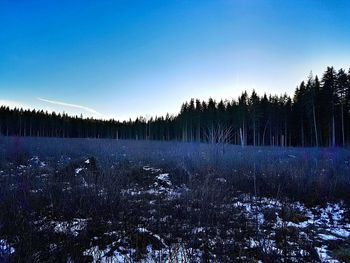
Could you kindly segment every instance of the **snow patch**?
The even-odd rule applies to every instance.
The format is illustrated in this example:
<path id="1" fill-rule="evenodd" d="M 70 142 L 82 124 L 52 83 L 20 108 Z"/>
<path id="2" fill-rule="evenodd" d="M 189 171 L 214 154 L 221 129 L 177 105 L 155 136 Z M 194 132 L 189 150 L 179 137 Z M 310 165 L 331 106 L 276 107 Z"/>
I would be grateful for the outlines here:
<path id="1" fill-rule="evenodd" d="M 81 230 L 82 231 L 86 227 L 88 219 L 81 219 L 77 218 L 72 221 L 73 222 L 63 221 L 51 221 L 50 224 L 54 226 L 54 231 L 57 233 L 71 234 L 74 236 L 78 236 Z"/>
<path id="2" fill-rule="evenodd" d="M 339 263 L 339 261 L 331 258 L 328 254 L 327 246 L 323 246 L 319 247 L 315 247 L 317 253 L 321 262 L 334 263 Z"/>
<path id="3" fill-rule="evenodd" d="M 84 171 L 84 168 L 76 168 L 75 170 L 75 174 L 79 174 L 83 169 Z"/>
<path id="4" fill-rule="evenodd" d="M 10 255 L 14 253 L 15 253 L 15 248 L 12 247 L 6 240 L 2 239 L 0 239 L 0 256 L 3 255 Z"/>

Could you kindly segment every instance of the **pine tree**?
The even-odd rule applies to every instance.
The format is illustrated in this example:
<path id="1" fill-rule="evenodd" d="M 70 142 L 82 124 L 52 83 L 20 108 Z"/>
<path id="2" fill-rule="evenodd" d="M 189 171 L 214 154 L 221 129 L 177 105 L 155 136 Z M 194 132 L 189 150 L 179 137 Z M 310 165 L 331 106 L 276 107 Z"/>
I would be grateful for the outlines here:
<path id="1" fill-rule="evenodd" d="M 348 87 L 348 77 L 344 70 L 342 69 L 340 69 L 337 74 L 336 79 L 336 94 L 338 98 L 337 102 L 339 102 L 341 110 L 341 121 L 342 141 L 342 145 L 345 146 L 345 140 L 344 121 L 344 106 L 346 103 L 346 95 Z"/>
<path id="2" fill-rule="evenodd" d="M 323 105 L 325 112 L 329 112 L 327 124 L 328 124 L 328 137 L 329 145 L 334 147 L 336 145 L 335 116 L 336 93 L 336 75 L 335 71 L 333 67 L 327 67 L 327 69 L 324 73 L 322 79 L 322 83 L 323 83 L 321 91 L 322 93 Z"/>
<path id="3" fill-rule="evenodd" d="M 256 146 L 257 144 L 257 134 L 256 136 L 257 131 L 259 128 L 259 121 L 261 116 L 260 107 L 260 99 L 254 89 L 249 99 L 249 108 L 250 116 L 252 121 L 253 131 L 253 145 Z"/>

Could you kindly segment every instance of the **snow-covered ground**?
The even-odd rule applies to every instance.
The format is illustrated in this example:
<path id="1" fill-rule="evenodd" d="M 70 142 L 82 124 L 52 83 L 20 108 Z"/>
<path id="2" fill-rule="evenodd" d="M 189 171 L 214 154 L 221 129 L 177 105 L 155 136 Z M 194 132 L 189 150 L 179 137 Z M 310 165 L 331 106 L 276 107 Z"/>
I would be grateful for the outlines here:
<path id="1" fill-rule="evenodd" d="M 307 241 L 314 240 L 315 247 L 314 248 L 321 262 L 340 262 L 333 258 L 328 248 L 329 242 L 346 240 L 350 238 L 350 223 L 346 215 L 345 205 L 342 203 L 333 204 L 329 203 L 322 207 L 320 206 L 309 208 L 299 202 L 282 203 L 281 201 L 271 198 L 256 198 L 253 196 L 241 194 L 235 198 L 231 204 L 226 204 L 236 208 L 241 209 L 246 218 L 250 219 L 252 223 L 256 225 L 258 231 L 264 235 L 257 235 L 258 239 L 248 238 L 244 249 L 262 248 L 265 252 L 283 254 L 283 250 L 276 242 L 276 232 L 272 231 L 288 228 L 297 230 L 297 236 L 295 241 L 290 241 L 291 244 L 299 239 Z M 168 173 L 164 173 L 161 169 L 148 166 L 144 166 L 143 170 L 149 172 L 153 179 L 149 185 L 134 185 L 130 188 L 122 190 L 124 196 L 134 196 L 150 195 L 156 197 L 162 196 L 165 200 L 169 200 L 179 198 L 189 190 L 185 185 L 179 186 L 175 186 L 172 182 Z M 166 251 L 171 251 L 182 244 L 173 244 L 167 245 L 162 237 L 162 233 L 155 234 L 145 228 L 138 228 L 137 231 L 148 234 L 161 241 L 165 248 L 160 251 L 155 251 L 150 244 L 147 248 L 146 262 L 160 262 L 156 260 L 151 260 L 150 255 L 159 254 L 156 258 L 165 257 L 163 262 L 189 262 L 185 260 L 197 249 L 191 248 L 177 249 L 176 256 L 174 261 L 165 258 L 170 257 Z M 111 248 L 100 250 L 97 246 L 89 248 L 85 253 L 93 256 L 95 261 L 108 258 L 115 262 L 129 262 L 131 255 L 136 252 L 132 249 L 125 254 L 115 251 L 112 256 L 108 256 Z M 296 244 L 294 251 L 290 251 L 288 258 L 293 262 L 298 262 L 298 258 L 309 255 L 310 251 L 303 250 Z M 192 234 L 197 235 L 206 235 L 206 227 L 199 226 L 192 229 Z M 266 219 L 266 211 L 270 209 L 275 213 L 275 220 Z M 285 210 L 298 214 L 298 218 L 292 217 L 288 218 L 283 214 Z M 220 177 L 215 180 L 220 183 L 226 183 L 225 179 Z M 196 253 L 197 257 L 201 257 L 202 252 L 199 249 Z M 270 231 L 265 227 L 270 224 Z M 215 243 L 215 240 L 209 241 Z M 153 204 L 154 200 L 149 203 Z"/>
<path id="2" fill-rule="evenodd" d="M 206 203 L 201 203 L 202 195 L 218 194 L 209 192 L 200 192 L 193 194 L 202 184 L 179 183 L 172 170 L 142 164 L 135 176 L 136 180 L 131 180 L 115 190 L 119 202 L 125 205 L 127 211 L 122 211 L 109 221 L 101 221 L 103 230 L 108 228 L 108 232 L 98 232 L 94 221 L 86 214 L 69 217 L 62 217 L 57 213 L 53 204 L 49 204 L 46 211 L 49 215 L 41 215 L 33 221 L 33 228 L 42 233 L 50 231 L 60 239 L 63 235 L 77 242 L 84 240 L 83 255 L 97 262 L 199 262 L 206 258 L 213 262 L 223 253 L 232 249 L 229 259 L 243 262 L 253 258 L 257 262 L 266 262 L 265 256 L 272 258 L 288 258 L 288 262 L 307 262 L 312 259 L 322 262 L 340 262 L 334 252 L 337 248 L 350 243 L 350 226 L 349 209 L 344 202 L 328 203 L 321 206 L 309 207 L 302 203 L 272 198 L 257 197 L 239 192 L 233 196 L 220 200 L 208 198 Z M 17 165 L 13 170 L 0 170 L 0 176 L 7 180 L 33 172 L 36 183 L 27 183 L 23 180 L 20 185 L 10 184 L 13 189 L 20 189 L 24 193 L 35 197 L 45 193 L 45 184 L 54 178 L 53 187 L 59 181 L 63 196 L 68 195 L 75 189 L 82 199 L 86 193 L 90 194 L 95 193 L 93 201 L 104 203 L 111 195 L 106 186 L 96 187 L 95 181 L 97 177 L 93 175 L 95 167 L 91 168 L 96 161 L 92 158 L 84 158 L 72 164 L 69 158 L 60 158 L 54 171 L 50 170 L 49 162 L 34 155 L 26 164 Z M 14 240 L 0 238 L 0 259 L 15 254 L 17 250 Z M 213 177 L 209 184 L 215 186 L 215 190 L 226 189 L 230 179 L 221 175 Z M 47 244 L 51 251 L 57 251 L 63 247 L 57 239 Z M 95 232 L 93 238 L 87 234 L 92 224 Z M 132 218 L 130 225 L 124 226 L 125 221 L 128 216 Z M 62 175 L 58 167 L 64 167 L 66 174 Z M 228 221 L 217 222 L 222 215 Z M 113 164 L 110 169 L 117 169 L 118 164 Z M 22 198 L 23 205 L 30 205 Z M 209 224 L 206 216 L 210 217 Z"/>

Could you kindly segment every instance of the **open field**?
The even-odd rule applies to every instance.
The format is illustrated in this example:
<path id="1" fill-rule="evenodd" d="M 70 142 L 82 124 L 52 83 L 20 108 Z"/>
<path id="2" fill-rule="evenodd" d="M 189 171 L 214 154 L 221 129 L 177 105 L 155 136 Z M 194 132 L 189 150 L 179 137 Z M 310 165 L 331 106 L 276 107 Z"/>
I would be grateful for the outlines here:
<path id="1" fill-rule="evenodd" d="M 88 262 L 100 260 L 104 262 L 315 262 L 350 262 L 350 149 L 320 148 L 241 147 L 230 145 L 145 141 L 132 141 L 100 139 L 69 139 L 0 137 L 0 261 L 22 262 L 24 258 L 29 262 Z"/>

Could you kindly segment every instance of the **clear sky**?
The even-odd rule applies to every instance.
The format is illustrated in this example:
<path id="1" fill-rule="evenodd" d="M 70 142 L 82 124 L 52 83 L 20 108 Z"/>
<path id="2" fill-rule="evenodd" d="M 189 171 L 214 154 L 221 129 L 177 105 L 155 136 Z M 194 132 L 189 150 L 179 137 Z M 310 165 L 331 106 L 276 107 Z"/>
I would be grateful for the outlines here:
<path id="1" fill-rule="evenodd" d="M 293 1 L 271 0 L 257 0 L 129 1 L 125 1 L 5 0 L 0 0 L 0 104 L 58 111 L 97 117 L 123 119 L 178 112 L 182 102 L 191 98 L 235 99 L 243 90 L 281 94 L 285 92 L 293 96 L 296 85 L 308 75 L 311 70 L 318 75 L 330 64 L 337 68 L 350 66 L 350 0 L 297 0 Z"/>

